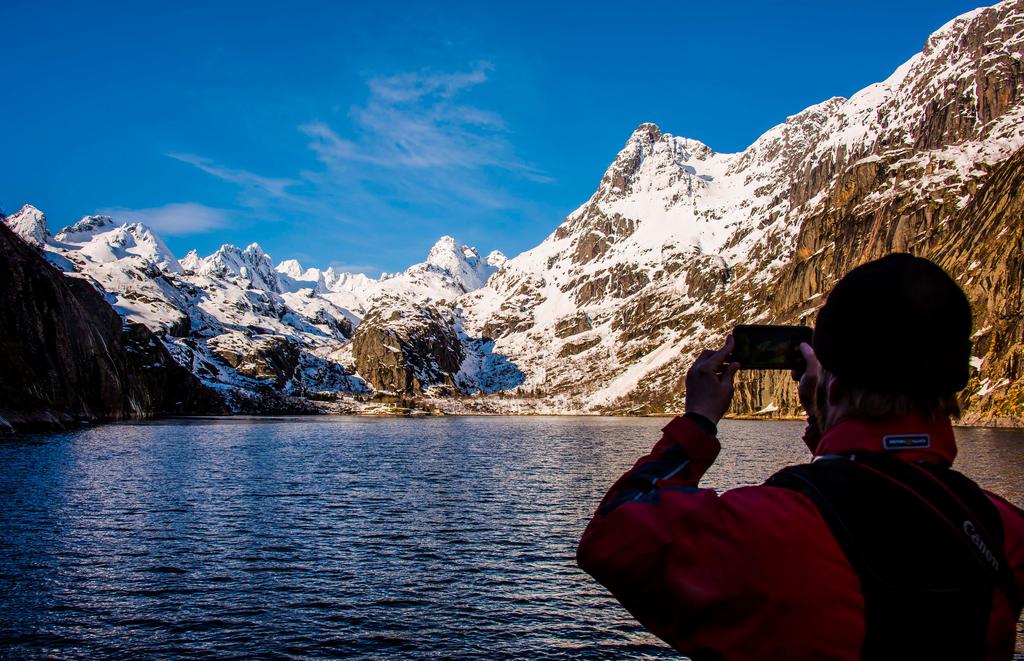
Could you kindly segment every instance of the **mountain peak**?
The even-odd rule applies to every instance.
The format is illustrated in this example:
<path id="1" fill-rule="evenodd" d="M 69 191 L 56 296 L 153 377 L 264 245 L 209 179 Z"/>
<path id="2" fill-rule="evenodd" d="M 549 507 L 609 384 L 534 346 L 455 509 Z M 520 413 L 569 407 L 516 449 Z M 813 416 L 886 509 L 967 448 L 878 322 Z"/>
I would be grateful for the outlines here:
<path id="1" fill-rule="evenodd" d="M 450 256 L 456 255 L 458 249 L 458 245 L 456 239 L 449 235 L 444 235 L 437 240 L 428 253 L 427 262 L 444 267 L 448 266 L 450 261 Z"/>
<path id="2" fill-rule="evenodd" d="M 296 279 L 301 279 L 304 271 L 299 261 L 295 259 L 288 259 L 280 262 L 276 267 L 277 271 Z"/>
<path id="3" fill-rule="evenodd" d="M 3 220 L 16 234 L 29 244 L 41 249 L 45 245 L 49 235 L 47 229 L 45 215 L 33 206 L 26 204 L 17 212 Z"/>
<path id="4" fill-rule="evenodd" d="M 464 264 L 479 257 L 475 249 L 468 246 L 460 246 L 456 239 L 449 235 L 444 235 L 437 240 L 428 253 L 426 264 L 435 266 L 457 274 Z"/>
<path id="5" fill-rule="evenodd" d="M 232 244 L 224 244 L 213 254 L 202 261 L 201 270 L 204 274 L 222 277 L 231 276 L 242 278 L 248 280 L 252 288 L 277 293 L 281 291 L 279 280 L 269 257 L 258 244 L 252 243 L 243 250 Z"/>
<path id="6" fill-rule="evenodd" d="M 90 215 L 84 217 L 70 226 L 64 228 L 58 233 L 56 238 L 61 241 L 79 242 L 88 240 L 91 236 L 102 231 L 108 231 L 117 226 L 114 220 L 110 216 L 104 215 Z"/>
<path id="7" fill-rule="evenodd" d="M 617 199 L 635 192 L 638 187 L 643 188 L 656 179 L 678 179 L 681 175 L 698 176 L 697 170 L 691 162 L 704 162 L 715 156 L 715 152 L 698 140 L 676 136 L 662 132 L 658 126 L 652 123 L 643 123 L 634 131 L 607 170 L 598 189 L 598 199 Z"/>
<path id="8" fill-rule="evenodd" d="M 502 252 L 498 250 L 493 250 L 486 258 L 486 264 L 499 270 L 508 260 L 508 257 Z"/>
<path id="9" fill-rule="evenodd" d="M 242 249 L 235 245 L 230 243 L 224 243 L 212 254 L 205 259 L 209 260 L 221 256 L 219 257 L 227 256 L 240 257 L 242 253 Z"/>
<path id="10" fill-rule="evenodd" d="M 483 260 L 475 247 L 460 244 L 455 238 L 449 235 L 443 235 L 432 247 L 425 262 L 413 265 L 403 272 L 391 274 L 382 273 L 378 282 L 387 283 L 384 289 L 391 292 L 399 291 L 412 292 L 415 296 L 425 295 L 437 299 L 446 298 L 450 299 L 469 291 L 480 288 L 498 267 Z"/>
<path id="11" fill-rule="evenodd" d="M 639 139 L 651 142 L 655 141 L 661 137 L 662 133 L 659 126 L 657 124 L 650 122 L 643 122 L 633 132 L 629 140 Z"/>
<path id="12" fill-rule="evenodd" d="M 259 244 L 255 242 L 248 245 L 243 252 L 244 254 L 248 254 L 252 255 L 257 258 L 262 258 L 267 256 L 266 254 Z"/>
<path id="13" fill-rule="evenodd" d="M 30 204 L 25 203 L 18 212 L 16 212 L 9 217 L 20 215 L 24 215 L 43 216 L 44 214 L 37 208 Z"/>
<path id="14" fill-rule="evenodd" d="M 180 272 L 183 267 L 160 237 L 149 227 L 141 223 L 119 223 L 108 215 L 92 215 L 84 217 L 76 223 L 63 229 L 55 237 L 65 248 L 74 245 L 94 261 L 100 263 L 110 263 L 133 257 L 142 259 L 165 272 Z"/>
<path id="15" fill-rule="evenodd" d="M 183 268 L 183 269 L 191 271 L 197 271 L 202 267 L 203 260 L 196 249 L 191 249 L 179 262 Z"/>

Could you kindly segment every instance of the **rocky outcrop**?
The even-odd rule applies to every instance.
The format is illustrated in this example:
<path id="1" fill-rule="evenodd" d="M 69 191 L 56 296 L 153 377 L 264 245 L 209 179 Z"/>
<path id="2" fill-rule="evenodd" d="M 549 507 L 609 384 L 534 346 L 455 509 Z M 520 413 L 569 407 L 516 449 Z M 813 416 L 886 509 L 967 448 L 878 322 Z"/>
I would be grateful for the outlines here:
<path id="1" fill-rule="evenodd" d="M 556 321 L 554 328 L 554 335 L 559 338 L 564 338 L 581 333 L 591 329 L 592 325 L 591 321 L 587 315 L 583 313 L 577 313 L 577 314 L 562 318 Z"/>
<path id="2" fill-rule="evenodd" d="M 172 414 L 218 413 L 224 410 L 218 398 L 185 369 L 181 368 L 148 329 L 138 324 L 126 324 L 86 279 L 64 276 L 41 256 L 36 248 L 17 237 L 5 224 L 0 223 L 0 336 L 0 429 L 53 429 L 83 421 L 114 420 Z"/>
<path id="3" fill-rule="evenodd" d="M 207 345 L 211 352 L 242 375 L 257 380 L 266 381 L 278 388 L 283 388 L 293 376 L 299 363 L 300 350 L 283 336 L 264 334 L 248 334 L 240 332 L 233 332 L 220 335 L 208 340 Z"/>
<path id="4" fill-rule="evenodd" d="M 379 391 L 394 394 L 421 394 L 428 390 L 438 394 L 455 394 L 458 390 L 454 379 L 465 357 L 465 350 L 455 327 L 455 319 L 451 309 L 402 299 L 387 299 L 372 308 L 356 329 L 352 342 L 352 347 L 357 373 Z"/>

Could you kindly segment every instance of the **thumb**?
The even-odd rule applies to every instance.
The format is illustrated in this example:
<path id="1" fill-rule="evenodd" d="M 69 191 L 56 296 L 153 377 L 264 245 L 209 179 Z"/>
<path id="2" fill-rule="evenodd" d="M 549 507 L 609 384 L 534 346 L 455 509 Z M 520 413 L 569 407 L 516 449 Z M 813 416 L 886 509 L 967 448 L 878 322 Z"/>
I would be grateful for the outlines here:
<path id="1" fill-rule="evenodd" d="M 817 364 L 817 358 L 812 346 L 805 342 L 799 345 L 799 349 L 808 366 Z"/>

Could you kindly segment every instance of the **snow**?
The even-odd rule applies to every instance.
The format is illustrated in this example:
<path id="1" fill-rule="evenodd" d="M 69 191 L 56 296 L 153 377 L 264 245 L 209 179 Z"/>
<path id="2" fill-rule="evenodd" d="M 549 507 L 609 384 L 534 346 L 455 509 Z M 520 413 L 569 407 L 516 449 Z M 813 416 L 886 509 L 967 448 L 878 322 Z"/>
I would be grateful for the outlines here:
<path id="1" fill-rule="evenodd" d="M 278 277 L 270 259 L 258 244 L 252 243 L 243 250 L 231 244 L 225 244 L 214 253 L 198 262 L 194 270 L 201 275 L 220 278 L 232 278 L 246 288 L 257 289 L 268 292 L 278 293 L 282 291 Z"/>
<path id="2" fill-rule="evenodd" d="M 86 216 L 75 224 L 62 230 L 56 235 L 54 243 L 65 250 L 72 250 L 96 263 L 111 263 L 135 256 L 154 266 L 157 270 L 176 273 L 183 270 L 180 264 L 160 237 L 147 227 L 139 223 L 116 224 L 110 216 Z"/>
<path id="3" fill-rule="evenodd" d="M 1005 378 L 994 384 L 990 383 L 991 379 L 990 378 L 986 378 L 981 381 L 979 390 L 975 393 L 977 397 L 984 397 L 998 389 L 1006 387 L 1010 384 L 1010 379 Z"/>
<path id="4" fill-rule="evenodd" d="M 632 391 L 646 374 L 667 363 L 678 355 L 682 347 L 678 344 L 666 343 L 646 356 L 640 361 L 630 366 L 610 383 L 593 394 L 588 400 L 594 404 L 605 404 L 610 403 Z"/>
<path id="5" fill-rule="evenodd" d="M 315 268 L 305 268 L 296 260 L 286 260 L 279 263 L 276 269 L 282 291 L 295 292 L 304 289 L 313 289 L 320 295 L 337 305 L 351 310 L 360 316 L 364 316 L 374 304 L 384 299 L 397 297 L 426 302 L 451 301 L 482 286 L 508 260 L 500 251 L 493 251 L 483 259 L 474 247 L 459 244 L 452 236 L 443 236 L 431 248 L 425 261 L 411 266 L 405 270 L 394 274 L 383 274 L 378 280 L 359 273 L 337 272 L 331 267 L 323 271 Z"/>
<path id="6" fill-rule="evenodd" d="M 33 206 L 26 204 L 17 212 L 7 217 L 3 220 L 18 236 L 31 245 L 41 250 L 47 242 L 49 236 L 46 223 L 45 215 Z"/>

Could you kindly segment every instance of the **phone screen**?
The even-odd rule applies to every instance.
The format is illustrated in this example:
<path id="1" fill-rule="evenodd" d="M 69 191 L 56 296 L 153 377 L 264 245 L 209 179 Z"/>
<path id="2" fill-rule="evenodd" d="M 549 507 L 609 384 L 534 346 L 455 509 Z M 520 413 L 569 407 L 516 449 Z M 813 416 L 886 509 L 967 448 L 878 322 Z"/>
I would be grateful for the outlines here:
<path id="1" fill-rule="evenodd" d="M 741 369 L 752 369 L 803 370 L 806 365 L 798 346 L 803 342 L 811 343 L 812 337 L 812 329 L 806 326 L 739 325 L 733 331 L 735 345 L 730 359 L 740 363 Z"/>

